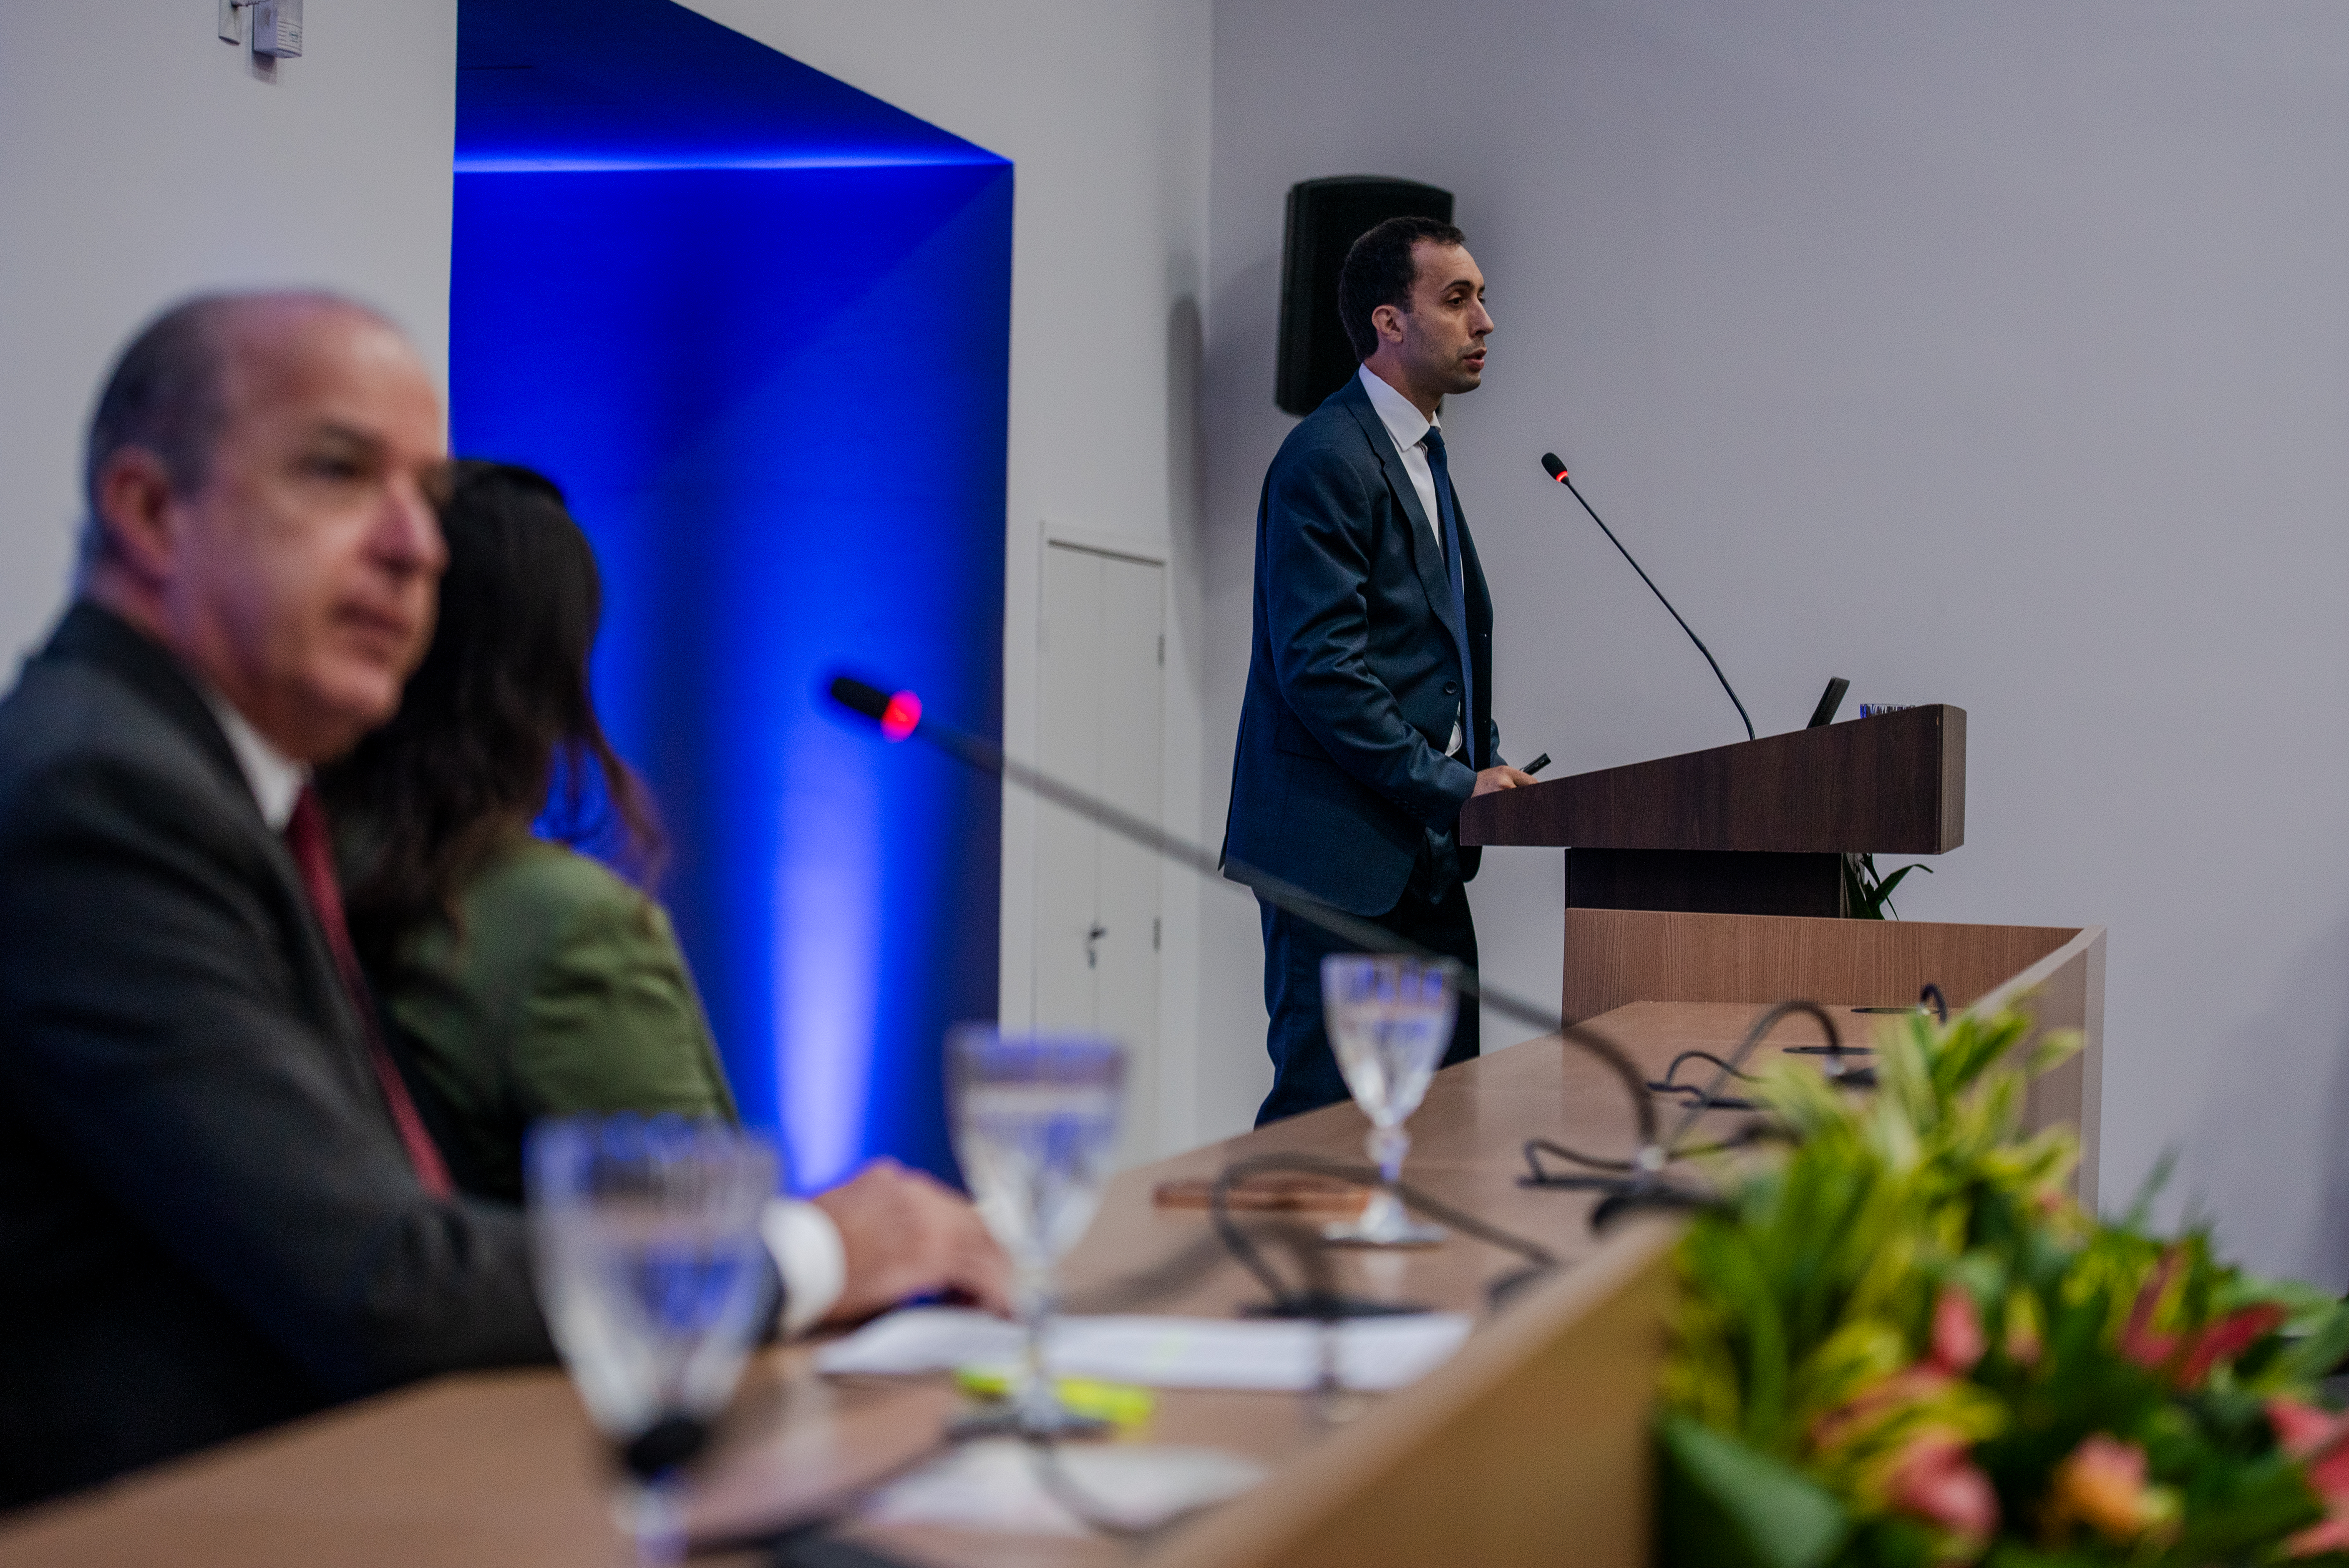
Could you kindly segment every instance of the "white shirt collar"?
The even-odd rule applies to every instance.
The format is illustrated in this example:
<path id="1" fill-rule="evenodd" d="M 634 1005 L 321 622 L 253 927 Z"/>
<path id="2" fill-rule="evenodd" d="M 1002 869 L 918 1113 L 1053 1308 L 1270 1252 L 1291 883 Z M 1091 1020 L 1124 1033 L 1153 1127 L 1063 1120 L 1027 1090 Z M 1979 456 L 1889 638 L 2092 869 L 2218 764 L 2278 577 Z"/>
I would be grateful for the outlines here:
<path id="1" fill-rule="evenodd" d="M 286 757 L 258 731 L 230 702 L 204 682 L 197 681 L 198 688 L 223 731 L 265 822 L 273 831 L 282 832 L 289 822 L 299 796 L 311 777 L 309 766 Z"/>
<path id="2" fill-rule="evenodd" d="M 1375 409 L 1401 451 L 1409 451 L 1419 445 L 1432 427 L 1440 428 L 1440 417 L 1433 421 L 1423 415 L 1410 400 L 1363 363 L 1358 373 Z"/>

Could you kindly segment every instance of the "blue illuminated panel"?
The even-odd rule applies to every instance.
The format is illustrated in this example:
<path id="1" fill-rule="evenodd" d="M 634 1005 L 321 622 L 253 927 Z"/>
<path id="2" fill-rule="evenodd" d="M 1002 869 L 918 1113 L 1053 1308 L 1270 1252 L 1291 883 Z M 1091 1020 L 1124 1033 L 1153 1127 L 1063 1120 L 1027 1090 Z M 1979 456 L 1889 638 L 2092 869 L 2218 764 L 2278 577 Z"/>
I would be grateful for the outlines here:
<path id="1" fill-rule="evenodd" d="M 948 1173 L 938 1047 L 950 1021 L 996 1016 L 999 835 L 997 791 L 938 757 L 845 727 L 817 704 L 820 678 L 841 666 L 913 686 L 941 717 L 999 737 L 1012 170 L 1007 164 L 833 82 L 854 113 L 832 127 L 804 109 L 777 117 L 808 150 L 797 166 L 789 139 L 766 134 L 727 150 L 655 116 L 657 153 L 615 169 L 633 129 L 554 117 L 568 141 L 502 109 L 480 138 L 461 94 L 451 319 L 452 443 L 460 453 L 529 463 L 562 482 L 604 565 L 607 605 L 595 675 L 615 744 L 651 781 L 674 845 L 663 896 L 673 911 L 747 1120 L 783 1133 L 799 1188 L 825 1185 L 873 1153 Z M 679 10 L 664 0 L 562 0 L 557 9 L 639 15 Z M 829 79 L 718 28 L 781 67 L 778 91 Z M 464 0 L 465 59 L 474 61 L 485 0 Z M 690 85 L 692 71 L 644 74 Z"/>
<path id="2" fill-rule="evenodd" d="M 539 167 L 569 169 L 721 168 L 1000 163 L 997 156 L 668 0 L 460 0 L 458 166 L 460 171 Z"/>

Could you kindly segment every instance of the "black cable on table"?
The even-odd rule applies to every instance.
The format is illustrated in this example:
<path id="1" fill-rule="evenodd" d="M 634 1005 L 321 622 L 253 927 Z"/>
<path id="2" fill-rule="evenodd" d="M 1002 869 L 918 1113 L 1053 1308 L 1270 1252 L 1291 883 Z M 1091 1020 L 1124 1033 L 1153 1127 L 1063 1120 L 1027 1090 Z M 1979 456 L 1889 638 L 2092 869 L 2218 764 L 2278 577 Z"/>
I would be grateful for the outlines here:
<path id="1" fill-rule="evenodd" d="M 1310 1291 L 1302 1295 L 1291 1291 L 1264 1259 L 1261 1251 L 1231 1216 L 1228 1202 L 1230 1187 L 1249 1176 L 1274 1170 L 1315 1174 L 1368 1187 L 1386 1186 L 1378 1170 L 1309 1154 L 1268 1154 L 1235 1161 L 1222 1169 L 1209 1192 L 1209 1218 L 1226 1248 L 1264 1287 L 1281 1315 L 1319 1316 L 1317 1306 L 1329 1308 L 1328 1316 L 1344 1316 L 1347 1304 L 1327 1292 L 1327 1299 L 1317 1302 Z M 1400 1181 L 1389 1189 L 1409 1208 L 1468 1236 L 1516 1254 L 1536 1273 L 1557 1267 L 1557 1260 L 1546 1247 L 1450 1205 Z M 1520 1282 L 1513 1274 L 1487 1284 L 1487 1302 Z"/>
<path id="2" fill-rule="evenodd" d="M 1665 1143 L 1668 1156 L 1678 1148 L 1702 1115 L 1718 1105 L 1722 1092 L 1732 1077 L 1744 1077 L 1744 1067 L 1753 1052 L 1785 1018 L 1801 1013 L 1818 1021 L 1826 1033 L 1829 1049 L 1825 1072 L 1831 1080 L 1856 1081 L 1857 1074 L 1846 1068 L 1840 1030 L 1829 1010 L 1815 1001 L 1798 998 L 1778 1002 L 1758 1016 L 1729 1059 L 1720 1061 L 1719 1069 L 1702 1094 L 1685 1109 L 1681 1119 Z"/>
<path id="3" fill-rule="evenodd" d="M 1694 1084 L 1677 1081 L 1677 1072 L 1682 1064 L 1692 1059 L 1705 1061 L 1725 1068 L 1730 1065 L 1715 1053 L 1701 1049 L 1682 1050 L 1673 1057 L 1661 1079 L 1649 1081 L 1647 1088 L 1655 1094 L 1702 1097 L 1705 1092 Z M 1759 1109 L 1755 1102 L 1746 1099 L 1715 1095 L 1710 1102 L 1710 1109 L 1745 1110 Z M 1752 1075 L 1733 1070 L 1733 1076 L 1741 1080 L 1751 1081 Z"/>
<path id="4" fill-rule="evenodd" d="M 1732 1138 L 1703 1146 L 1690 1146 L 1685 1140 L 1696 1122 L 1709 1110 L 1754 1109 L 1753 1102 L 1722 1093 L 1731 1078 L 1748 1078 L 1744 1065 L 1756 1047 L 1786 1017 L 1800 1012 L 1819 1021 L 1827 1037 L 1826 1074 L 1831 1080 L 1852 1088 L 1873 1086 L 1871 1070 L 1849 1068 L 1839 1027 L 1826 1007 L 1805 998 L 1775 1003 L 1758 1016 L 1729 1058 L 1701 1051 L 1682 1052 L 1667 1070 L 1668 1082 L 1681 1063 L 1694 1056 L 1716 1063 L 1718 1071 L 1702 1090 L 1670 1081 L 1670 1090 L 1692 1095 L 1678 1123 L 1661 1148 L 1661 1159 L 1611 1160 L 1589 1155 L 1547 1139 L 1529 1139 L 1523 1147 L 1529 1174 L 1520 1181 L 1525 1185 L 1603 1191 L 1606 1195 L 1594 1209 L 1590 1223 L 1599 1229 L 1630 1210 L 1655 1207 L 1681 1209 L 1701 1207 L 1716 1201 L 1713 1195 L 1674 1187 L 1662 1180 L 1662 1171 L 1671 1161 L 1743 1147 L 1770 1135 L 1766 1129 L 1749 1127 Z M 1545 1153 L 1582 1166 L 1595 1173 L 1586 1176 L 1550 1171 L 1541 1161 Z"/>

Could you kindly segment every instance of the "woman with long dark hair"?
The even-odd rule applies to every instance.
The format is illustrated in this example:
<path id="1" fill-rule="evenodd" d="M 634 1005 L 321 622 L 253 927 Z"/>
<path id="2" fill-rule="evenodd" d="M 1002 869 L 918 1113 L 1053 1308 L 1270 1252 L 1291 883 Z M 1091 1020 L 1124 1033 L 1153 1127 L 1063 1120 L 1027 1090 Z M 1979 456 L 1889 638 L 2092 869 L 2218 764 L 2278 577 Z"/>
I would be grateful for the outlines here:
<path id="1" fill-rule="evenodd" d="M 572 845 L 616 838 L 620 862 L 647 875 L 660 861 L 661 837 L 645 790 L 607 743 L 591 698 L 586 668 L 601 611 L 600 583 L 590 546 L 552 482 L 527 469 L 484 462 L 457 463 L 442 519 L 450 551 L 435 639 L 394 717 L 325 781 L 335 819 L 344 825 L 346 902 L 351 930 L 388 1019 L 441 1114 L 447 1154 L 468 1189 L 519 1202 L 523 1130 L 539 1115 L 628 1109 L 732 1117 L 735 1109 L 699 1001 L 664 911 L 644 892 Z M 567 843 L 533 833 L 543 813 Z"/>
<path id="2" fill-rule="evenodd" d="M 734 1117 L 735 1109 L 701 1006 L 666 914 L 646 893 L 574 846 L 610 839 L 621 863 L 647 877 L 660 857 L 660 837 L 647 796 L 605 739 L 589 692 L 588 662 L 600 614 L 601 588 L 592 551 L 552 480 L 509 464 L 459 462 L 440 517 L 450 552 L 434 640 L 395 717 L 321 781 L 344 833 L 342 871 L 349 923 L 392 1036 L 424 1092 L 419 1096 L 460 1184 L 474 1195 L 520 1202 L 523 1133 L 540 1116 L 625 1111 Z M 785 1328 L 864 1315 L 914 1295 L 958 1292 L 1001 1311 L 1007 1303 L 1007 1264 L 968 1202 L 929 1177 L 882 1159 L 806 1203 L 777 1202 L 763 1227 L 785 1282 Z"/>

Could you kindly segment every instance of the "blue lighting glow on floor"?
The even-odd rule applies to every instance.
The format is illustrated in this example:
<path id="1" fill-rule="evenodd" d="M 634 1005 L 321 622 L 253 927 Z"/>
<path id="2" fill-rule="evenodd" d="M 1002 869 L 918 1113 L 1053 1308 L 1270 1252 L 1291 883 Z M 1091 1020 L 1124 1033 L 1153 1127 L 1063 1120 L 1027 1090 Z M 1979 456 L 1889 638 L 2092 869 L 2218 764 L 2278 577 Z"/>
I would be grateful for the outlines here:
<path id="1" fill-rule="evenodd" d="M 675 849 L 664 886 L 748 1120 L 785 1135 L 796 1187 L 823 1186 L 873 1153 L 949 1172 L 938 1051 L 951 1020 L 995 1016 L 999 835 L 997 791 L 936 756 L 843 725 L 815 700 L 820 679 L 843 665 L 916 688 L 935 714 L 999 737 L 1012 169 L 1000 160 L 664 0 L 462 0 L 451 337 L 452 440 L 460 453 L 525 462 L 555 477 L 595 544 L 607 588 L 595 682 L 616 744 L 652 783 Z"/>

